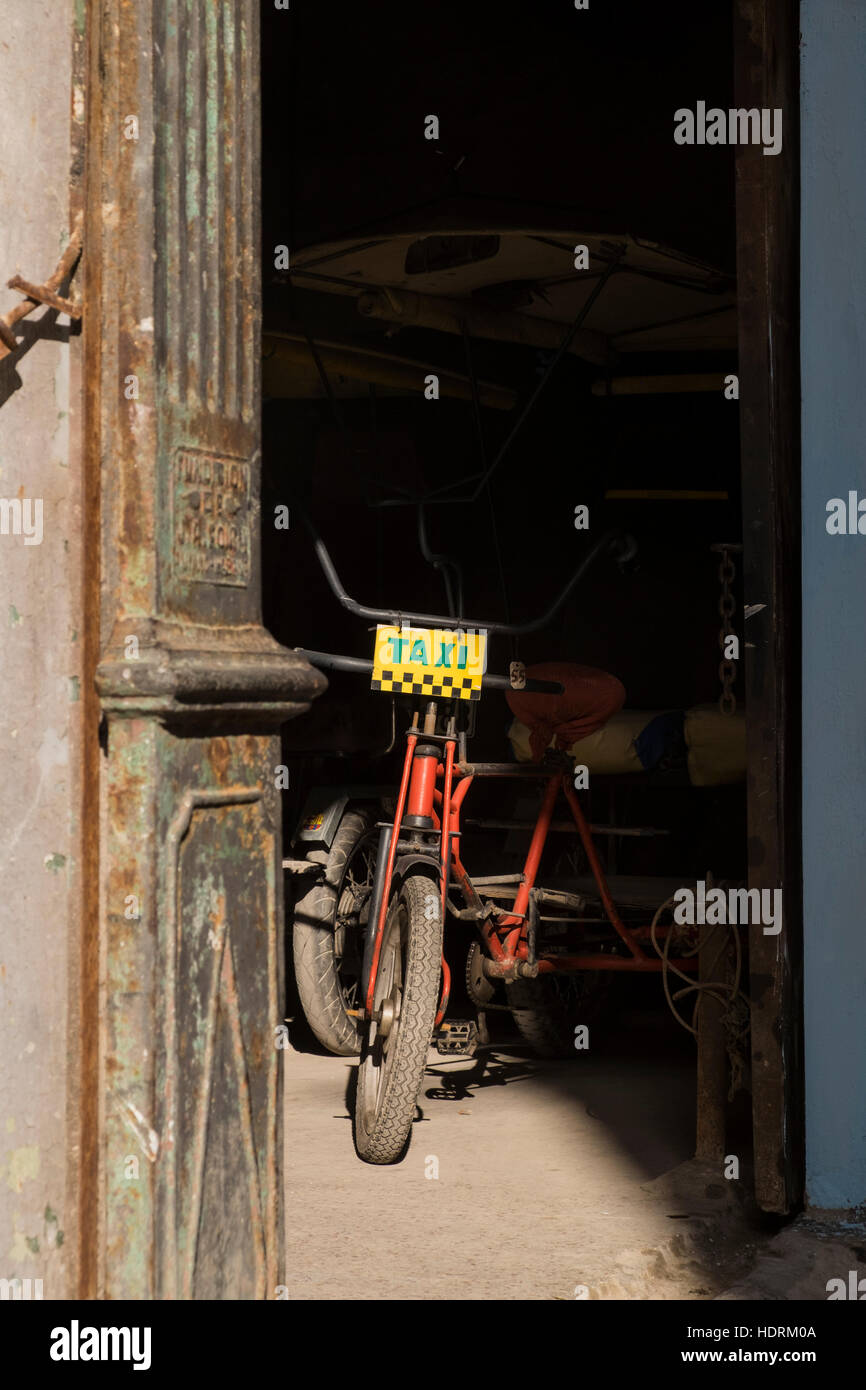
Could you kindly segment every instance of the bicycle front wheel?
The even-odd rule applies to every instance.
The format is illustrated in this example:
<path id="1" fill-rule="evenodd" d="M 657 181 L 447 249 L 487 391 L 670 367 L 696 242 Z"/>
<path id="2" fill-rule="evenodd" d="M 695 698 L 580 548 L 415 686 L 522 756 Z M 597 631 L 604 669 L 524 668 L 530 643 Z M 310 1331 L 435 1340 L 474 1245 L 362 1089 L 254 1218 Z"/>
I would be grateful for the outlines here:
<path id="1" fill-rule="evenodd" d="M 434 874 L 416 870 L 403 879 L 393 895 L 386 920 L 374 996 L 374 1019 L 366 1027 L 358 1073 L 355 1110 L 355 1142 L 359 1156 L 369 1163 L 388 1164 L 397 1161 L 406 1149 L 427 1061 L 439 999 L 443 928 L 438 881 Z"/>

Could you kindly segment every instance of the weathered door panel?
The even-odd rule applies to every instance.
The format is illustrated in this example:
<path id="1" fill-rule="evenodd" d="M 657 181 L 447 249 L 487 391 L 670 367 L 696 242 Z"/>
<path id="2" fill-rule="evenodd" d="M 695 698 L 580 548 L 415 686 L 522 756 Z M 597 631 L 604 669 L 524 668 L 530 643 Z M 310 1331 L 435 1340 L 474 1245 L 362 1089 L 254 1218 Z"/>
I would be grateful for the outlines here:
<path id="1" fill-rule="evenodd" d="M 98 666 L 94 673 L 103 727 L 99 950 L 103 983 L 100 1016 L 99 1085 L 89 1111 L 99 1136 L 83 1172 L 82 1211 L 90 1213 L 82 1292 L 112 1297 L 272 1298 L 281 1273 L 282 1229 L 278 1184 L 280 1059 L 282 906 L 280 806 L 274 771 L 280 760 L 278 728 L 324 688 L 325 679 L 273 640 L 261 625 L 259 470 L 258 4 L 253 0 L 106 0 L 91 10 L 89 119 L 86 330 L 98 372 L 87 405 L 94 456 L 91 516 L 98 521 L 102 593 Z M 133 114 L 138 135 L 126 138 Z"/>
<path id="2" fill-rule="evenodd" d="M 163 1130 L 174 1134 L 173 1152 L 165 1170 L 160 1199 L 166 1205 L 167 1236 L 163 1273 L 165 1291 L 185 1297 L 264 1297 L 277 1281 L 278 1251 L 273 1248 L 277 1204 L 276 1167 L 278 1053 L 274 1030 L 281 1016 L 276 940 L 270 924 L 277 920 L 279 847 L 276 841 L 275 794 L 237 782 L 233 785 L 189 787 L 182 796 L 165 841 L 166 900 L 162 938 L 162 1010 L 166 1019 L 165 1046 L 157 1092 L 164 1107 Z M 249 756 L 266 782 L 267 743 L 249 738 Z M 169 1253 L 175 1246 L 182 1254 L 176 1275 Z"/>

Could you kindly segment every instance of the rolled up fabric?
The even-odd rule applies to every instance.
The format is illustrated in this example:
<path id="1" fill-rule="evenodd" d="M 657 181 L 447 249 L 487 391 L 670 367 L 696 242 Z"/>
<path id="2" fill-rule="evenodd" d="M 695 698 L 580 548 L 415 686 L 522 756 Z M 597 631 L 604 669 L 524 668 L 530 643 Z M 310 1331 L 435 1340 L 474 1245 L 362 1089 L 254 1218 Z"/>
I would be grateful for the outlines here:
<path id="1" fill-rule="evenodd" d="M 551 662 L 531 666 L 526 669 L 526 677 L 557 682 L 563 685 L 564 693 L 558 697 L 511 690 L 506 693 L 506 700 L 513 714 L 530 729 L 530 744 L 533 761 L 539 762 L 554 736 L 557 749 L 568 749 L 570 745 L 599 729 L 611 716 L 622 708 L 626 697 L 625 688 L 616 677 L 600 669 L 563 662 Z"/>

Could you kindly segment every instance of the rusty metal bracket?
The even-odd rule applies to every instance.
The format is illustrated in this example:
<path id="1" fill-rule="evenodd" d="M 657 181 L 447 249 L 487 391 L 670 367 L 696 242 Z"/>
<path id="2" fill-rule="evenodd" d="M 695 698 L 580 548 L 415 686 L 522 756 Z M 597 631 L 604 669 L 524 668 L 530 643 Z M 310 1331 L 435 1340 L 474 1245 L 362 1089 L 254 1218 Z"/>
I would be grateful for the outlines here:
<path id="1" fill-rule="evenodd" d="M 17 275 L 7 281 L 7 287 L 17 290 L 26 297 L 4 315 L 0 316 L 0 360 L 18 349 L 19 343 L 12 331 L 13 325 L 28 315 L 42 303 L 77 320 L 82 316 L 82 304 L 61 296 L 56 292 L 74 270 L 82 249 L 83 235 L 83 212 L 78 212 L 69 242 L 54 271 L 42 284 L 36 284 Z"/>

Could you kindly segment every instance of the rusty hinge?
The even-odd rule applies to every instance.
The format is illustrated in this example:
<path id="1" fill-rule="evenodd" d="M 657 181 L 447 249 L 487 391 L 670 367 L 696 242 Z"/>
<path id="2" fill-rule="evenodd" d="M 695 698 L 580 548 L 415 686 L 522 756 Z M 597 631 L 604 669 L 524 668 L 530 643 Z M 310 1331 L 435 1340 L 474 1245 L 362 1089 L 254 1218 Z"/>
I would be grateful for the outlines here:
<path id="1" fill-rule="evenodd" d="M 0 318 L 0 359 L 17 350 L 19 343 L 12 331 L 12 326 L 30 313 L 41 304 L 47 305 L 77 320 L 81 318 L 82 306 L 79 302 L 64 298 L 56 292 L 74 269 L 82 248 L 83 212 L 78 212 L 69 242 L 53 274 L 41 284 L 36 284 L 16 275 L 7 282 L 8 287 L 17 290 L 25 296 L 22 301 Z"/>

